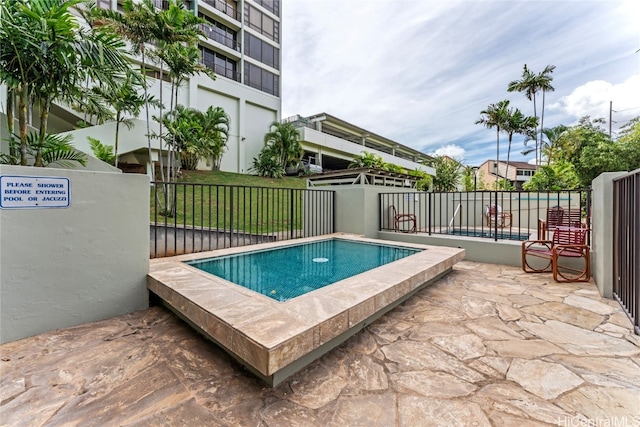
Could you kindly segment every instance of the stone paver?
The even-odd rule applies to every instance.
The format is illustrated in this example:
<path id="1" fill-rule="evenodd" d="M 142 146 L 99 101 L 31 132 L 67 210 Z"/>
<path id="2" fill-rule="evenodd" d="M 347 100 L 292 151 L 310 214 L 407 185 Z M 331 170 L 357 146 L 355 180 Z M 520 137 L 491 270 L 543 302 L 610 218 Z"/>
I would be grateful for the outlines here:
<path id="1" fill-rule="evenodd" d="M 462 262 L 450 273 L 272 390 L 236 362 L 161 306 L 107 320 L 48 333 L 0 346 L 0 426 L 155 426 L 159 425 L 272 426 L 440 426 L 640 425 L 640 341 L 617 302 L 601 298 L 593 284 L 557 284 L 548 274 L 527 275 L 515 267 Z"/>

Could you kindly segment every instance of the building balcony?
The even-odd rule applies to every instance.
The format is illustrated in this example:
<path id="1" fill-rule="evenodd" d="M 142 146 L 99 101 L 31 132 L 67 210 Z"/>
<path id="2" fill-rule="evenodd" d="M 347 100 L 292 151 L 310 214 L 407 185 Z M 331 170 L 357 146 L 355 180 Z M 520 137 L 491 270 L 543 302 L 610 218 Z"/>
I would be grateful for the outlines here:
<path id="1" fill-rule="evenodd" d="M 222 13 L 232 18 L 237 21 L 241 21 L 240 12 L 233 6 L 223 1 L 217 0 L 203 0 L 200 2 L 212 7 Z"/>
<path id="2" fill-rule="evenodd" d="M 214 28 L 209 25 L 205 24 L 201 24 L 200 28 L 206 37 L 214 41 L 223 45 L 239 52 L 241 51 L 241 44 L 236 40 L 232 38 L 219 33 Z"/>

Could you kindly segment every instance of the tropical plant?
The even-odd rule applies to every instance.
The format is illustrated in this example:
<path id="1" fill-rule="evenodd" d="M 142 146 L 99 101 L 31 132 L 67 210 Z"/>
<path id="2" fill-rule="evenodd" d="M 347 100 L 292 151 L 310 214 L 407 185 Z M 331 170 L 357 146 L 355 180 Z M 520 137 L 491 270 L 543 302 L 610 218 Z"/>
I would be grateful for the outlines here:
<path id="1" fill-rule="evenodd" d="M 540 141 L 541 151 L 541 157 L 544 156 L 547 160 L 547 165 L 549 165 L 556 160 L 559 155 L 558 153 L 562 150 L 562 138 L 567 129 L 567 126 L 561 125 L 552 128 L 545 128 L 542 132 L 542 137 Z"/>
<path id="2" fill-rule="evenodd" d="M 114 147 L 110 145 L 106 145 L 102 144 L 100 140 L 92 137 L 87 137 L 90 147 L 96 158 L 111 165 L 115 165 L 116 157 L 114 151 Z"/>
<path id="3" fill-rule="evenodd" d="M 210 106 L 202 115 L 203 125 L 203 133 L 201 142 L 199 146 L 198 152 L 201 158 L 211 159 L 213 170 L 219 170 L 222 158 L 228 141 L 230 125 L 230 118 L 223 108 Z"/>
<path id="4" fill-rule="evenodd" d="M 513 184 L 510 180 L 503 178 L 498 179 L 500 180 L 494 181 L 491 185 L 490 183 L 489 189 L 493 190 L 514 191 L 515 189 L 514 185 Z"/>
<path id="5" fill-rule="evenodd" d="M 145 100 L 145 119 L 147 128 L 146 131 L 149 161 L 153 158 L 152 154 L 150 122 L 150 109 L 147 79 L 147 42 L 151 45 L 155 44 L 154 31 L 154 27 L 156 24 L 156 17 L 157 12 L 155 6 L 151 0 L 133 1 L 135 0 L 124 0 L 122 4 L 122 11 L 104 10 L 99 11 L 101 17 L 104 25 L 113 29 L 126 40 L 130 42 L 131 50 L 134 55 L 140 55 L 143 96 Z M 155 168 L 151 168 L 152 181 L 155 181 Z"/>
<path id="6" fill-rule="evenodd" d="M 626 171 L 640 167 L 640 156 L 638 152 L 640 148 L 640 140 L 632 137 L 633 133 L 629 133 L 630 138 L 624 137 L 620 140 L 612 141 L 606 130 L 600 126 L 605 120 L 597 119 L 592 121 L 589 117 L 582 118 L 579 124 L 568 129 L 563 137 L 563 144 L 571 150 L 570 160 L 573 164 L 582 186 L 589 186 L 594 179 L 603 172 Z"/>
<path id="7" fill-rule="evenodd" d="M 293 123 L 280 123 L 275 121 L 270 124 L 269 132 L 264 137 L 265 148 L 272 154 L 276 156 L 276 161 L 284 168 L 297 164 L 303 156 L 304 152 L 300 143 L 300 135 Z"/>
<path id="8" fill-rule="evenodd" d="M 429 162 L 429 166 L 433 167 L 436 172 L 436 176 L 432 177 L 433 191 L 440 192 L 452 192 L 458 190 L 458 185 L 460 182 L 460 173 L 463 167 L 463 165 L 459 162 L 446 156 L 434 156 Z"/>
<path id="9" fill-rule="evenodd" d="M 390 163 L 384 163 L 383 169 L 389 172 L 395 173 L 406 174 L 407 172 L 405 168 L 396 164 Z"/>
<path id="10" fill-rule="evenodd" d="M 506 166 L 505 177 L 507 181 L 508 179 L 511 146 L 514 134 L 520 134 L 531 137 L 535 131 L 537 124 L 537 118 L 525 116 L 518 108 L 508 108 L 502 125 L 502 130 L 508 137 L 508 146 Z"/>
<path id="11" fill-rule="evenodd" d="M 229 118 L 222 108 L 210 106 L 205 113 L 192 108 L 187 108 L 179 104 L 175 109 L 163 117 L 163 122 L 166 132 L 163 137 L 168 146 L 174 148 L 179 155 L 181 167 L 187 170 L 195 170 L 200 160 L 213 161 L 215 170 L 219 169 L 220 161 L 228 138 Z"/>
<path id="12" fill-rule="evenodd" d="M 385 167 L 385 163 L 383 159 L 378 155 L 374 153 L 370 153 L 364 150 L 361 155 L 353 159 L 351 163 L 348 166 L 348 168 L 360 168 L 365 167 L 369 168 L 384 169 Z"/>
<path id="13" fill-rule="evenodd" d="M 153 58 L 158 62 L 160 70 L 160 79 L 163 80 L 164 69 L 168 69 L 168 74 L 171 86 L 169 107 L 170 111 L 177 106 L 180 88 L 187 79 L 199 73 L 205 73 L 214 79 L 215 76 L 211 70 L 200 63 L 200 57 L 198 45 L 198 40 L 201 33 L 199 25 L 205 21 L 195 15 L 185 7 L 184 2 L 175 0 L 169 0 L 164 9 L 157 12 L 154 16 L 154 24 L 152 30 L 154 38 L 157 42 L 156 48 L 152 53 Z M 162 158 L 160 159 L 162 180 L 176 181 L 179 166 L 176 161 L 179 154 L 173 146 L 169 146 L 167 158 L 166 175 L 162 168 Z M 160 134 L 162 134 L 163 119 L 163 107 L 160 106 Z M 163 85 L 160 84 L 160 102 L 163 103 Z M 160 143 L 160 151 L 163 152 L 162 137 Z"/>
<path id="14" fill-rule="evenodd" d="M 39 167 L 46 167 L 52 165 L 56 165 L 65 168 L 74 168 L 76 163 L 86 166 L 87 155 L 77 150 L 71 145 L 72 135 L 46 134 L 43 141 L 40 132 L 32 131 L 27 134 L 26 155 L 27 162 L 22 166 L 34 166 L 37 158 L 41 158 Z M 2 154 L 0 157 L 0 163 L 5 164 L 16 164 L 15 159 L 11 159 L 10 155 Z M 22 141 L 14 139 L 9 142 L 13 146 L 13 152 L 17 152 Z"/>
<path id="15" fill-rule="evenodd" d="M 282 178 L 285 173 L 285 169 L 280 161 L 279 154 L 271 147 L 268 146 L 263 148 L 257 158 L 253 158 L 252 167 L 248 170 L 260 176 L 272 178 Z"/>
<path id="16" fill-rule="evenodd" d="M 631 171 L 640 168 L 640 117 L 636 117 L 623 126 L 620 130 L 616 143 L 619 144 L 623 153 L 624 157 L 627 161 L 627 170 Z"/>
<path id="17" fill-rule="evenodd" d="M 189 149 L 190 144 L 192 148 L 201 137 L 202 131 L 202 124 L 200 118 L 201 114 L 198 110 L 181 105 L 177 105 L 175 109 L 164 115 L 162 118 L 154 117 L 154 119 L 163 123 L 165 132 L 161 137 L 172 151 L 178 152 L 181 167 L 188 170 L 195 170 L 198 162 L 198 157 L 195 149 Z"/>
<path id="18" fill-rule="evenodd" d="M 109 84 L 113 81 L 113 76 L 129 68 L 129 63 L 125 57 L 124 44 L 121 39 L 111 32 L 82 27 L 71 10 L 80 4 L 83 0 L 13 0 L 0 3 L 0 15 L 3 21 L 0 27 L 0 82 L 7 85 L 9 96 L 17 97 L 20 147 L 20 164 L 27 165 L 30 148 L 28 144 L 34 141 L 34 166 L 45 166 L 44 150 L 49 146 L 47 128 L 50 109 L 54 101 L 74 102 L 82 96 L 81 85 L 87 78 Z M 27 111 L 32 102 L 39 107 L 40 127 L 37 140 L 27 137 Z"/>
<path id="19" fill-rule="evenodd" d="M 121 124 L 125 125 L 128 129 L 132 129 L 133 123 L 132 118 L 127 116 L 138 117 L 143 107 L 150 104 L 156 106 L 160 104 L 151 96 L 145 99 L 145 95 L 141 95 L 140 91 L 144 82 L 141 75 L 132 70 L 128 70 L 124 79 L 118 79 L 115 87 L 111 87 L 97 86 L 93 88 L 92 92 L 100 97 L 115 110 L 115 117 L 116 126 L 114 144 L 115 166 L 118 167 L 119 141 L 119 133 Z"/>
<path id="20" fill-rule="evenodd" d="M 500 133 L 508 113 L 509 100 L 502 100 L 495 104 L 491 104 L 484 110 L 480 112 L 482 118 L 476 120 L 475 124 L 480 124 L 490 129 L 492 128 L 496 128 L 496 136 L 497 140 L 496 147 L 496 164 L 499 164 Z M 495 175 L 496 183 L 500 177 L 498 172 L 496 169 Z"/>
<path id="21" fill-rule="evenodd" d="M 540 122 L 540 131 L 541 129 L 540 142 L 542 143 L 544 124 L 544 118 L 545 102 L 546 92 L 551 92 L 555 90 L 551 83 L 553 79 L 550 75 L 555 69 L 555 65 L 547 65 L 543 71 L 539 73 L 536 77 L 538 84 L 538 88 L 542 93 L 542 100 Z M 541 163 L 541 159 L 542 153 L 539 153 L 540 157 L 536 160 L 538 165 Z"/>
<path id="22" fill-rule="evenodd" d="M 559 161 L 539 168 L 530 180 L 523 185 L 523 189 L 527 191 L 551 191 L 570 190 L 579 188 L 579 180 L 572 164 L 566 161 Z"/>
<path id="23" fill-rule="evenodd" d="M 536 94 L 542 90 L 543 96 L 542 110 L 540 124 L 542 130 L 544 123 L 544 103 L 545 93 L 555 89 L 551 85 L 552 79 L 550 75 L 554 70 L 556 66 L 550 65 L 546 66 L 544 70 L 538 74 L 533 73 L 524 63 L 522 78 L 519 80 L 515 80 L 509 83 L 507 89 L 510 93 L 515 91 L 524 93 L 525 97 L 529 100 L 533 102 L 534 112 L 534 117 L 537 117 Z M 535 140 L 536 165 L 540 165 L 539 150 L 539 142 L 537 134 L 537 125 L 534 138 Z"/>
<path id="24" fill-rule="evenodd" d="M 478 169 L 469 165 L 465 165 L 462 174 L 461 182 L 463 191 L 470 192 L 478 190 L 478 182 L 476 174 L 478 173 Z"/>
<path id="25" fill-rule="evenodd" d="M 416 184 L 416 187 L 418 191 L 428 191 L 430 190 L 433 183 L 433 177 L 429 175 L 426 174 L 418 180 Z"/>

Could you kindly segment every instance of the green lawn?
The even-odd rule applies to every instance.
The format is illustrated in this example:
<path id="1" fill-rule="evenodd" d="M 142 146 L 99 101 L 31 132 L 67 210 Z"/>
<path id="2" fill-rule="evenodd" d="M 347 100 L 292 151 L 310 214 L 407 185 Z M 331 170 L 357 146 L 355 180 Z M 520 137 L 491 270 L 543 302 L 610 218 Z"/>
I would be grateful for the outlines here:
<path id="1" fill-rule="evenodd" d="M 214 171 L 182 171 L 182 175 L 177 182 L 207 184 L 218 185 L 234 185 L 263 187 L 286 188 L 293 188 L 302 189 L 306 188 L 306 179 L 297 177 L 284 177 L 280 179 L 276 179 L 261 177 L 253 175 L 240 174 L 228 172 Z"/>
<path id="2" fill-rule="evenodd" d="M 176 218 L 162 216 L 159 209 L 157 219 L 155 209 L 156 199 L 152 189 L 151 200 L 151 222 L 189 225 L 238 230 L 259 234 L 293 230 L 302 228 L 303 198 L 303 190 L 306 186 L 306 180 L 295 177 L 287 177 L 280 179 L 273 179 L 225 172 L 195 171 L 183 171 L 175 193 L 176 203 Z M 164 194 L 159 184 L 157 190 L 161 204 L 164 204 Z"/>

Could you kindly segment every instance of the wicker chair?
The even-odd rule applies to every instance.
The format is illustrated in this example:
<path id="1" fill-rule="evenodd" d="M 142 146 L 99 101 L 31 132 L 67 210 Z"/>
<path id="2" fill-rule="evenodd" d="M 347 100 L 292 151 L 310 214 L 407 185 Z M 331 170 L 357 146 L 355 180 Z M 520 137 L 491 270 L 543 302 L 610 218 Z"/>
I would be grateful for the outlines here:
<path id="1" fill-rule="evenodd" d="M 398 214 L 396 209 L 394 205 L 391 205 L 390 207 L 393 213 L 394 221 L 394 231 L 398 232 L 409 233 L 417 233 L 417 218 L 415 214 Z"/>
<path id="2" fill-rule="evenodd" d="M 522 267 L 525 272 L 529 273 L 552 272 L 554 280 L 561 282 L 585 282 L 590 280 L 590 251 L 589 246 L 585 244 L 588 229 L 580 227 L 572 227 L 556 226 L 553 231 L 552 240 L 531 240 L 522 242 Z M 535 259 L 542 259 L 542 267 L 532 266 Z M 567 262 L 570 258 L 572 261 Z"/>

